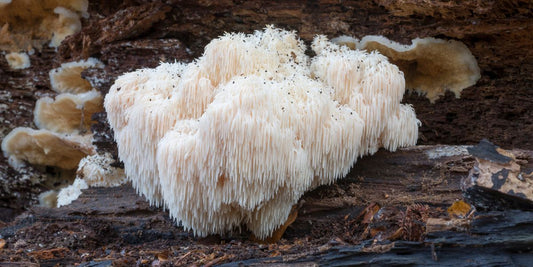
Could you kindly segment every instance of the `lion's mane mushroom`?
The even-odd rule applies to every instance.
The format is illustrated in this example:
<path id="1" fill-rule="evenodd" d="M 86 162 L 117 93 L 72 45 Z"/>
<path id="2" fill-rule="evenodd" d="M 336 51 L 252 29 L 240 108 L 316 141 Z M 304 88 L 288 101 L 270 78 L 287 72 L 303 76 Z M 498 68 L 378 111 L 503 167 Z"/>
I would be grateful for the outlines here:
<path id="1" fill-rule="evenodd" d="M 453 92 L 458 99 L 462 90 L 475 84 L 480 79 L 480 71 L 476 59 L 465 45 L 459 41 L 438 39 L 429 37 L 412 39 L 412 45 L 403 45 L 392 41 L 382 36 L 366 36 L 359 40 L 352 37 L 342 36 L 331 40 L 335 43 L 348 46 L 352 49 L 357 49 L 369 51 L 377 51 L 386 56 L 404 72 L 407 88 L 416 90 L 419 94 L 424 94 L 432 103 L 445 93 L 446 90 Z"/>
<path id="2" fill-rule="evenodd" d="M 203 56 L 189 64 L 164 64 L 154 69 L 142 69 L 119 77 L 106 97 L 104 105 L 118 145 L 119 155 L 125 166 L 125 171 L 135 188 L 153 204 L 163 204 L 173 218 L 181 222 L 184 227 L 201 236 L 214 233 L 225 233 L 243 224 L 259 238 L 266 238 L 285 222 L 293 206 L 305 192 L 319 185 L 330 183 L 346 174 L 359 156 L 374 152 L 381 146 L 393 150 L 399 147 L 416 143 L 418 122 L 411 107 L 399 104 L 405 89 L 402 73 L 379 54 L 348 50 L 331 43 L 323 37 L 317 37 L 313 47 L 318 56 L 311 61 L 305 54 L 305 46 L 294 33 L 268 27 L 251 35 L 227 34 L 211 42 L 206 48 Z"/>
<path id="3" fill-rule="evenodd" d="M 311 67 L 314 75 L 329 85 L 334 87 L 334 97 L 340 104 L 348 106 L 360 115 L 364 122 L 363 138 L 359 155 L 374 154 L 381 146 L 393 151 L 398 147 L 407 144 L 415 144 L 418 137 L 418 121 L 412 107 L 408 105 L 400 104 L 405 90 L 405 83 L 402 72 L 394 65 L 388 62 L 387 58 L 377 53 L 364 53 L 358 50 L 351 50 L 331 43 L 323 37 L 316 37 L 312 46 L 317 55 L 313 60 Z"/>

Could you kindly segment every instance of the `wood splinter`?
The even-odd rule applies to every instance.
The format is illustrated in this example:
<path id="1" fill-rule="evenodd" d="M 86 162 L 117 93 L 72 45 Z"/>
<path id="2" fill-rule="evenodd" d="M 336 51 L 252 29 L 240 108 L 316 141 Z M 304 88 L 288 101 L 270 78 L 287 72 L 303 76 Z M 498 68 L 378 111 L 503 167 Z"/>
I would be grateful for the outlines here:
<path id="1" fill-rule="evenodd" d="M 289 226 L 295 221 L 298 215 L 297 205 L 294 205 L 285 223 L 275 230 L 273 232 L 270 236 L 263 239 L 258 238 L 252 233 L 250 237 L 251 241 L 263 244 L 270 244 L 275 243 L 281 239 L 284 233 L 288 227 Z"/>

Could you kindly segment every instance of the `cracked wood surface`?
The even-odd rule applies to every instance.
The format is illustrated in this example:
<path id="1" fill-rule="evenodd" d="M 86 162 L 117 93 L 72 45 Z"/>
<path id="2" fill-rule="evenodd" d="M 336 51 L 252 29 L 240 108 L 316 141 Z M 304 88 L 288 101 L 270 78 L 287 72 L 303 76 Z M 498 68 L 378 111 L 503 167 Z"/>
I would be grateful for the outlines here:
<path id="1" fill-rule="evenodd" d="M 389 264 L 394 262 L 423 265 L 452 264 L 466 265 L 470 262 L 483 265 L 520 264 L 530 259 L 533 242 L 533 217 L 531 212 L 509 209 L 501 211 L 477 211 L 468 217 L 453 219 L 447 209 L 457 200 L 462 199 L 461 180 L 467 178 L 475 160 L 465 146 L 418 146 L 399 150 L 394 153 L 382 151 L 360 160 L 346 178 L 330 186 L 322 186 L 306 194 L 298 207 L 299 215 L 278 243 L 266 245 L 250 241 L 250 234 L 245 230 L 226 236 L 195 237 L 171 221 L 165 211 L 152 207 L 128 185 L 112 188 L 92 188 L 85 190 L 79 199 L 61 208 L 34 207 L 0 230 L 0 234 L 7 244 L 0 252 L 0 262 L 37 262 L 44 265 L 107 261 L 116 265 L 132 263 L 144 259 L 148 265 L 156 261 L 171 265 L 216 263 L 230 266 L 292 263 L 331 265 L 340 264 Z M 442 229 L 434 226 L 441 222 L 457 221 L 457 228 Z"/>

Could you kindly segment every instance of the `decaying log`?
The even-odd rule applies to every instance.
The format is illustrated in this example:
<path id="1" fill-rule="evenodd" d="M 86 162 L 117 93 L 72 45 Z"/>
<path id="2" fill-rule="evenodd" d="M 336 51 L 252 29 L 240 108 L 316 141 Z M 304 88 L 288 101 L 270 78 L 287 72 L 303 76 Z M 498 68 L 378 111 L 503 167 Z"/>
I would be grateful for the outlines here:
<path id="1" fill-rule="evenodd" d="M 244 229 L 222 237 L 197 238 L 174 223 L 164 210 L 152 207 L 128 185 L 112 188 L 92 188 L 85 190 L 81 197 L 70 205 L 59 208 L 34 207 L 6 227 L 0 229 L 0 237 L 7 243 L 0 251 L 0 262 L 38 262 L 44 265 L 81 263 L 88 259 L 94 264 L 99 262 L 119 265 L 143 261 L 147 264 L 166 262 L 170 264 L 192 264 L 225 263 L 231 266 L 291 263 L 310 264 L 390 264 L 394 263 L 427 265 L 450 264 L 469 264 L 493 265 L 521 264 L 530 259 L 533 246 L 533 212 L 519 210 L 462 212 L 465 216 L 459 220 L 457 213 L 446 209 L 462 198 L 461 181 L 467 178 L 476 161 L 469 151 L 470 146 L 419 146 L 392 152 L 380 151 L 373 156 L 362 158 L 347 177 L 332 185 L 320 187 L 304 196 L 299 206 L 299 215 L 293 224 L 289 226 L 282 240 L 275 244 L 265 245 L 251 242 L 249 233 Z M 439 223 L 454 227 L 436 228 Z"/>
<path id="2" fill-rule="evenodd" d="M 533 210 L 533 155 L 528 151 L 515 150 L 511 151 L 504 150 L 485 140 L 483 140 L 480 144 L 469 149 L 470 153 L 476 158 L 476 162 L 468 177 L 463 180 L 462 185 L 465 197 L 479 209 L 496 209 L 503 210 L 511 208 L 518 208 L 526 210 Z"/>

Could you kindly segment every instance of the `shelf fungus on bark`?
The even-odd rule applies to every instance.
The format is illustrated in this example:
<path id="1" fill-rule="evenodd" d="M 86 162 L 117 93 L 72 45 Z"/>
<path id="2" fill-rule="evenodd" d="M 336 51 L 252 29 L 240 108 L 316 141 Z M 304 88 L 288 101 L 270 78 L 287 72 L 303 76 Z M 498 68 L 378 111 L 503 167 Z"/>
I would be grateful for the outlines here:
<path id="1" fill-rule="evenodd" d="M 47 166 L 53 166 L 65 169 L 76 169 L 80 160 L 84 157 L 95 153 L 95 150 L 90 141 L 90 136 L 68 135 L 55 133 L 47 130 L 35 130 L 30 128 L 20 127 L 10 132 L 2 141 L 2 150 L 13 167 L 21 166 L 24 161 L 31 164 Z"/>
<path id="2" fill-rule="evenodd" d="M 52 69 L 49 73 L 50 81 L 52 89 L 53 90 L 59 93 L 70 93 L 75 94 L 84 93 L 89 91 L 93 89 L 89 81 L 82 78 L 81 73 L 85 70 L 91 68 L 103 68 L 104 64 L 97 59 L 93 58 L 89 58 L 84 60 L 70 62 L 61 64 L 59 68 Z"/>
<path id="3" fill-rule="evenodd" d="M 34 48 L 40 50 L 47 42 L 50 47 L 58 47 L 61 42 L 69 35 L 79 32 L 81 29 L 81 17 L 88 18 L 88 0 L 1 0 L 0 5 L 0 50 L 12 52 L 18 52 L 24 50 L 29 51 Z"/>
<path id="4" fill-rule="evenodd" d="M 84 133 L 90 130 L 91 123 L 94 123 L 91 118 L 92 114 L 103 110 L 103 99 L 100 93 L 96 89 L 85 93 L 77 94 L 64 93 L 59 95 L 54 99 L 47 97 L 40 98 L 37 102 L 34 111 L 34 121 L 37 127 L 41 129 L 46 129 L 60 133 Z"/>
<path id="5" fill-rule="evenodd" d="M 372 36 L 366 36 L 359 40 L 352 37 L 342 36 L 332 39 L 332 41 L 340 45 L 344 45 L 354 49 L 370 51 L 378 51 L 382 54 L 388 57 L 391 63 L 396 64 L 404 72 L 406 83 L 406 87 L 424 95 L 433 103 L 447 91 L 453 92 L 458 99 L 462 90 L 475 84 L 480 79 L 480 70 L 475 58 L 467 47 L 463 43 L 453 40 L 445 40 L 428 37 L 429 38 L 419 38 L 413 39 L 411 45 L 404 45 L 392 41 L 382 36 Z"/>
<path id="6" fill-rule="evenodd" d="M 244 225 L 259 239 L 268 239 L 276 229 L 282 229 L 293 207 L 305 192 L 323 184 L 328 184 L 346 175 L 358 157 L 376 152 L 381 146 L 391 150 L 416 143 L 419 123 L 412 107 L 400 104 L 405 88 L 403 73 L 380 54 L 347 49 L 332 43 L 322 36 L 316 37 L 312 47 L 317 56 L 311 58 L 305 54 L 306 46 L 294 33 L 270 27 L 252 34 L 228 33 L 207 45 L 203 56 L 191 63 L 163 63 L 155 69 L 142 69 L 123 75 L 116 80 L 104 102 L 110 124 L 114 131 L 120 157 L 124 164 L 126 173 L 135 188 L 153 204 L 164 206 L 173 218 L 199 236 L 227 232 Z"/>
<path id="7" fill-rule="evenodd" d="M 95 155 L 96 149 L 92 143 L 92 135 L 90 128 L 93 122 L 91 117 L 95 113 L 103 110 L 103 99 L 100 93 L 92 89 L 89 83 L 81 77 L 81 72 L 88 68 L 102 68 L 104 63 L 92 58 L 83 61 L 65 63 L 59 68 L 50 71 L 51 86 L 53 90 L 60 93 L 54 99 L 50 97 L 43 97 L 37 101 L 34 111 L 34 122 L 39 130 L 23 127 L 14 128 L 2 141 L 2 150 L 10 165 L 19 171 L 26 163 L 43 167 L 43 172 L 50 173 L 49 178 L 64 181 L 68 184 L 74 179 L 74 174 L 80 160 L 87 156 Z M 43 194 L 44 198 L 40 198 L 42 203 L 57 203 L 53 200 L 57 195 L 56 189 L 66 185 L 62 182 L 52 186 L 52 190 Z M 52 167 L 48 172 L 48 167 Z"/>
<path id="8" fill-rule="evenodd" d="M 61 67 L 50 71 L 51 87 L 60 94 L 54 99 L 47 97 L 39 99 L 34 110 L 34 121 L 39 130 L 22 127 L 16 128 L 3 139 L 2 146 L 3 154 L 10 159 L 10 163 L 15 167 L 19 166 L 25 161 L 31 164 L 59 167 L 65 169 L 76 169 L 79 161 L 85 156 L 95 154 L 95 149 L 91 142 L 92 135 L 86 131 L 91 125 L 91 115 L 103 109 L 101 94 L 95 90 L 91 91 L 90 84 L 80 76 L 82 70 L 91 67 L 103 67 L 102 63 L 95 59 L 91 58 L 77 62 L 64 63 Z"/>

